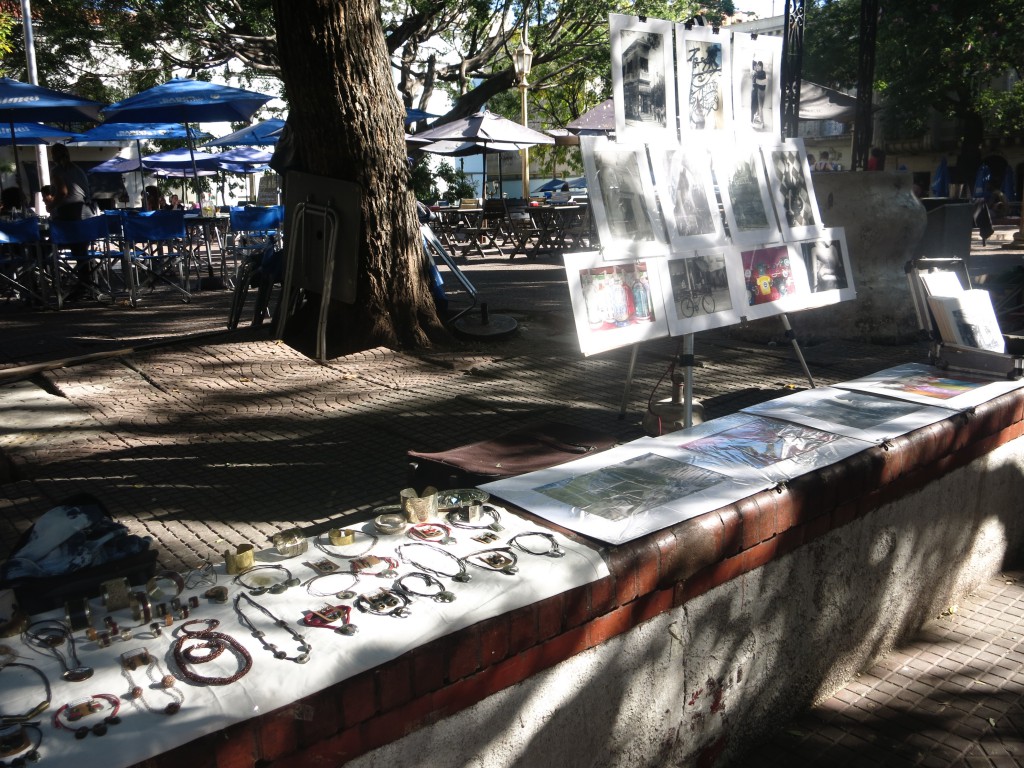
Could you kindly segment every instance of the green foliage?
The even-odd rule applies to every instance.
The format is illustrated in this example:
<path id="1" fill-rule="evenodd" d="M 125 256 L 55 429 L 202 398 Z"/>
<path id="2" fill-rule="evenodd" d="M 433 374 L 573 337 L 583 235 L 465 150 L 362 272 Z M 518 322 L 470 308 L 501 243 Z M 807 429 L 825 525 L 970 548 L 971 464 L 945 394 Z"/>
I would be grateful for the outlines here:
<path id="1" fill-rule="evenodd" d="M 806 4 L 802 74 L 804 79 L 828 87 L 840 89 L 849 89 L 857 86 L 858 74 L 857 68 L 859 39 L 860 0 L 818 0 Z"/>

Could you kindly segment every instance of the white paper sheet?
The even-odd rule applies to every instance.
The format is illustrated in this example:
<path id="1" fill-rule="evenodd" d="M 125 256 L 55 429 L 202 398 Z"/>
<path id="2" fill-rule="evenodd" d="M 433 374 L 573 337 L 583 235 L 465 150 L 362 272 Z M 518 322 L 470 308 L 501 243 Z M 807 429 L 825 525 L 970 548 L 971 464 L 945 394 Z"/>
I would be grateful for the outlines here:
<path id="1" fill-rule="evenodd" d="M 868 392 L 884 396 L 956 410 L 967 410 L 1011 391 L 1024 387 L 1024 380 L 1011 381 L 991 379 L 964 373 L 945 371 L 933 366 L 917 363 L 908 363 L 889 368 L 864 377 L 835 385 L 840 388 Z"/>

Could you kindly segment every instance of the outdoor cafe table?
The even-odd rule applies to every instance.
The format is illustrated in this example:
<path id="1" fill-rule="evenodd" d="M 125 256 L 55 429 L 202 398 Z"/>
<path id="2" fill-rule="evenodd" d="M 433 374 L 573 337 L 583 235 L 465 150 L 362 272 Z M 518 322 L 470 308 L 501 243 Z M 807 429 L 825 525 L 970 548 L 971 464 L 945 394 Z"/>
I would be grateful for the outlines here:
<path id="1" fill-rule="evenodd" d="M 532 206 L 528 209 L 538 232 L 534 253 L 547 253 L 560 252 L 565 248 L 567 239 L 578 240 L 579 226 L 586 211 L 584 206 L 577 204 L 556 205 L 542 204 Z"/>

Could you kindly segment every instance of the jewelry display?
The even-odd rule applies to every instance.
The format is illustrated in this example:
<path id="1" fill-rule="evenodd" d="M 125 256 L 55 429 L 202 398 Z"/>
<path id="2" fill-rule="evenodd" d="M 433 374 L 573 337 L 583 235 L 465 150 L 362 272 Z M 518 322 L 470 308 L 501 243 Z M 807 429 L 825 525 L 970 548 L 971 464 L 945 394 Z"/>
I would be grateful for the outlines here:
<path id="1" fill-rule="evenodd" d="M 250 631 L 253 637 L 257 638 L 266 650 L 270 651 L 277 660 L 290 660 L 300 664 L 308 662 L 312 648 L 306 641 L 304 636 L 296 630 L 286 621 L 277 617 L 268 609 L 244 593 L 241 593 L 234 598 L 234 606 L 240 620 Z M 267 642 L 264 632 L 258 629 L 252 621 L 244 612 L 241 604 L 243 600 L 269 618 L 275 625 L 288 633 L 299 645 L 299 653 L 293 657 L 289 657 L 286 652 L 279 650 L 276 645 Z"/>
<path id="2" fill-rule="evenodd" d="M 439 510 L 444 510 L 461 507 L 467 507 L 473 504 L 482 504 L 488 501 L 490 497 L 488 492 L 482 490 L 473 488 L 474 489 L 456 489 L 441 491 L 437 493 L 437 506 Z"/>
<path id="3" fill-rule="evenodd" d="M 193 620 L 186 622 L 179 627 L 179 635 L 173 647 L 173 655 L 182 677 L 195 684 L 217 686 L 231 684 L 245 675 L 252 668 L 252 658 L 246 649 L 233 638 L 227 634 L 215 631 L 220 622 L 214 618 L 206 620 Z M 203 676 L 193 671 L 188 665 L 198 665 L 214 660 L 228 650 L 240 661 L 239 669 L 235 674 L 224 677 Z M 190 631 L 188 626 L 204 623 L 206 629 Z"/>
<path id="4" fill-rule="evenodd" d="M 226 604 L 228 601 L 228 588 L 221 586 L 215 586 L 206 590 L 204 596 L 213 602 L 219 604 Z"/>
<path id="5" fill-rule="evenodd" d="M 335 545 L 331 542 L 329 534 L 326 542 L 322 533 L 317 536 L 314 540 L 315 546 L 327 555 L 344 559 L 350 560 L 361 557 L 369 553 L 376 545 L 378 541 L 378 536 L 353 529 L 345 533 L 351 534 L 351 539 L 347 542 L 350 547 L 354 543 L 358 537 L 364 537 L 370 539 L 367 545 L 355 552 L 342 552 L 332 547 L 344 546 L 344 544 Z M 339 529 L 331 529 L 337 531 Z"/>
<path id="6" fill-rule="evenodd" d="M 406 520 L 405 516 L 401 511 L 401 505 L 389 505 L 384 507 L 379 507 L 373 511 L 381 513 L 374 518 L 373 524 L 378 533 L 382 535 L 396 535 L 402 533 L 406 527 Z"/>
<path id="7" fill-rule="evenodd" d="M 392 590 L 403 593 L 410 597 L 428 597 L 437 602 L 448 603 L 452 602 L 457 598 L 454 594 L 446 589 L 441 581 L 431 574 L 416 571 L 402 576 L 394 582 Z M 423 592 L 415 591 L 408 586 L 409 579 L 417 579 L 423 582 L 427 588 L 436 587 L 437 592 Z"/>
<path id="8" fill-rule="evenodd" d="M 307 539 L 298 528 L 290 528 L 274 535 L 271 539 L 273 545 L 276 552 L 284 557 L 289 558 L 297 556 L 306 552 L 308 548 L 308 543 Z"/>
<path id="9" fill-rule="evenodd" d="M 186 590 L 193 590 L 216 585 L 218 577 L 213 563 L 207 561 L 197 568 L 190 570 L 184 577 L 184 581 Z"/>
<path id="10" fill-rule="evenodd" d="M 355 634 L 358 630 L 355 624 L 350 623 L 351 609 L 348 605 L 326 605 L 316 611 L 303 611 L 303 622 L 306 626 L 318 628 L 328 628 L 339 634 L 350 636 Z M 340 619 L 341 625 L 333 624 Z"/>
<path id="11" fill-rule="evenodd" d="M 341 574 L 319 574 L 308 579 L 305 583 L 306 590 L 309 595 L 315 597 L 335 597 L 341 600 L 346 600 L 354 598 L 356 594 L 354 588 L 359 580 L 359 573 L 343 573 Z M 324 589 L 322 583 L 319 590 L 314 590 L 313 585 L 324 580 L 332 577 L 351 578 L 351 583 L 347 585 L 345 589 L 334 591 L 328 589 Z"/>
<path id="12" fill-rule="evenodd" d="M 397 574 L 398 561 L 393 558 L 387 557 L 381 557 L 373 555 L 366 555 L 366 556 L 355 558 L 350 563 L 350 569 L 352 573 L 359 574 L 365 573 L 383 578 L 394 578 Z M 383 564 L 384 568 L 379 568 Z"/>
<path id="13" fill-rule="evenodd" d="M 316 561 L 304 561 L 303 564 L 313 570 L 319 575 L 328 575 L 337 572 L 339 568 L 338 564 L 328 558 L 322 558 Z"/>
<path id="14" fill-rule="evenodd" d="M 247 589 L 251 595 L 261 595 L 266 593 L 275 594 L 281 594 L 289 588 L 300 584 L 300 580 L 294 577 L 288 569 L 278 563 L 254 566 L 235 576 L 234 582 Z M 282 572 L 286 578 L 268 586 L 264 583 L 254 583 L 252 577 L 256 572 L 276 571 Z M 257 581 L 262 581 L 262 577 L 257 577 Z"/>
<path id="15" fill-rule="evenodd" d="M 517 563 L 518 559 L 514 551 L 508 547 L 500 547 L 478 551 L 467 555 L 464 560 L 478 567 L 503 573 L 507 575 L 515 575 L 518 571 Z"/>
<path id="16" fill-rule="evenodd" d="M 40 761 L 39 749 L 42 739 L 42 731 L 37 724 L 32 723 L 18 724 L 0 727 L 0 758 L 6 758 L 26 750 L 26 754 L 11 761 L 12 768 L 19 768 L 28 762 L 33 763 Z M 30 737 L 30 733 L 34 734 L 35 738 Z"/>
<path id="17" fill-rule="evenodd" d="M 483 504 L 473 504 L 469 506 L 452 509 L 447 513 L 446 518 L 453 526 L 468 529 L 489 529 L 498 533 L 504 529 L 500 522 L 500 514 L 496 506 L 485 503 Z M 485 522 L 485 518 L 490 518 L 490 523 Z"/>
<path id="18" fill-rule="evenodd" d="M 412 613 L 407 609 L 411 599 L 404 593 L 381 588 L 372 594 L 361 594 L 356 599 L 356 605 L 361 611 L 382 616 L 390 616 L 398 618 L 407 618 Z"/>
<path id="19" fill-rule="evenodd" d="M 57 659 L 64 670 L 62 674 L 63 679 L 69 682 L 80 682 L 90 678 L 94 673 L 93 668 L 81 664 L 77 656 L 73 634 L 69 625 L 60 620 L 38 620 L 28 625 L 23 633 L 23 640 L 29 645 Z M 67 647 L 67 655 L 61 650 L 61 646 Z"/>
<path id="20" fill-rule="evenodd" d="M 172 675 L 163 673 L 156 656 L 152 654 L 145 648 L 138 648 L 121 654 L 121 671 L 129 685 L 128 697 L 136 706 L 140 705 L 150 712 L 173 715 L 179 712 L 184 701 L 184 693 L 175 686 L 176 680 Z M 162 709 L 153 708 L 145 697 L 144 689 L 133 681 L 132 672 L 145 666 L 145 673 L 151 684 L 148 688 L 158 690 L 173 700 Z"/>
<path id="21" fill-rule="evenodd" d="M 146 593 L 152 601 L 178 597 L 185 589 L 184 578 L 175 571 L 165 570 L 157 573 L 146 582 Z"/>
<path id="22" fill-rule="evenodd" d="M 508 541 L 509 546 L 513 546 L 529 554 L 539 556 L 545 556 L 555 558 L 560 558 L 565 555 L 565 551 L 561 548 L 553 534 L 541 531 L 530 531 L 517 534 Z M 549 543 L 548 549 L 541 551 L 535 551 L 525 546 L 522 542 L 522 540 L 530 537 L 540 537 L 546 539 Z"/>
<path id="23" fill-rule="evenodd" d="M 120 707 L 120 700 L 117 696 L 110 694 L 95 694 L 89 697 L 64 704 L 52 715 L 52 724 L 59 730 L 67 730 L 73 733 L 75 739 L 83 739 L 91 733 L 96 736 L 102 736 L 106 734 L 109 726 L 117 725 L 122 721 L 118 715 Z M 84 725 L 72 725 L 90 716 L 104 711 L 108 712 L 101 721 L 90 726 Z M 105 708 L 103 702 L 107 704 Z"/>
<path id="24" fill-rule="evenodd" d="M 18 662 L 6 662 L 0 668 L 0 672 L 7 669 L 16 667 L 30 670 L 42 680 L 46 698 L 27 712 L 19 715 L 7 714 L 0 713 L 0 724 L 5 726 L 15 723 L 24 723 L 34 719 L 40 714 L 50 707 L 51 699 L 51 689 L 49 680 L 43 672 L 34 666 Z"/>
<path id="25" fill-rule="evenodd" d="M 425 489 L 423 495 L 418 495 L 414 489 L 407 488 L 400 491 L 401 507 L 408 523 L 413 524 L 425 522 L 436 515 L 438 510 L 436 489 L 432 488 Z"/>
<path id="26" fill-rule="evenodd" d="M 149 596 L 145 591 L 137 591 L 133 593 L 132 610 L 133 619 L 141 625 L 147 624 L 152 620 L 153 612 Z M 113 627 L 112 631 L 117 631 Z"/>
<path id="27" fill-rule="evenodd" d="M 131 602 L 131 589 L 127 578 L 122 577 L 102 582 L 100 586 L 100 594 L 103 605 L 107 611 L 115 611 L 124 609 L 129 607 Z"/>
<path id="28" fill-rule="evenodd" d="M 443 545 L 458 543 L 451 535 L 451 527 L 440 523 L 418 523 L 411 526 L 407 531 L 407 535 L 418 540 L 436 542 Z"/>
<path id="29" fill-rule="evenodd" d="M 477 536 L 470 537 L 475 541 L 486 544 L 492 543 L 498 540 L 498 535 L 490 530 Z"/>
<path id="30" fill-rule="evenodd" d="M 400 545 L 396 548 L 396 552 L 404 562 L 421 571 L 440 577 L 449 578 L 456 582 L 463 583 L 470 581 L 472 577 L 467 571 L 465 561 L 454 554 L 429 543 L 423 542 L 413 542 Z M 420 548 L 419 550 L 429 557 L 431 553 L 456 562 L 457 568 L 456 573 L 447 573 L 436 568 L 427 566 L 422 561 L 414 560 L 415 554 L 409 554 L 415 548 Z"/>

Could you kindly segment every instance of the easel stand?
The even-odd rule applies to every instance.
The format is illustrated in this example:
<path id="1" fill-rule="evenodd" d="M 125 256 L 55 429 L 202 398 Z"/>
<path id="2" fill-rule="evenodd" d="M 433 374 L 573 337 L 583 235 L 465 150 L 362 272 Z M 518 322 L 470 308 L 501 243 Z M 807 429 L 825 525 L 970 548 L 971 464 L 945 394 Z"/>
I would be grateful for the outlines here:
<path id="1" fill-rule="evenodd" d="M 794 331 L 793 331 L 787 314 L 783 313 L 780 316 L 785 332 L 785 336 L 790 342 L 803 370 L 811 389 L 816 388 L 813 378 L 801 350 Z"/>
<path id="2" fill-rule="evenodd" d="M 674 414 L 677 406 L 681 408 L 683 429 L 694 426 L 693 373 L 695 361 L 694 350 L 694 333 L 683 335 L 683 352 L 675 361 L 674 369 L 682 377 L 682 389 L 679 397 L 675 394 L 677 382 L 673 380 L 673 397 L 671 402 L 658 404 Z M 631 353 L 623 396 L 620 408 L 620 420 L 624 418 L 628 406 L 629 396 L 639 348 L 639 344 L 634 344 Z M 662 422 L 666 422 L 665 413 L 658 417 Z M 677 419 L 669 417 L 668 421 L 675 423 Z M 645 414 L 645 423 L 651 411 Z"/>

